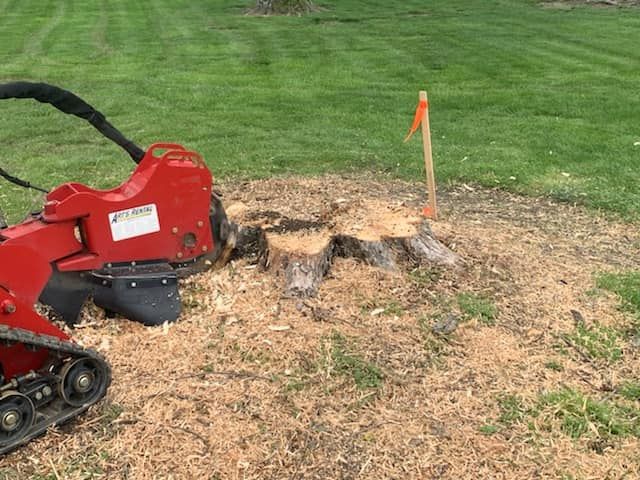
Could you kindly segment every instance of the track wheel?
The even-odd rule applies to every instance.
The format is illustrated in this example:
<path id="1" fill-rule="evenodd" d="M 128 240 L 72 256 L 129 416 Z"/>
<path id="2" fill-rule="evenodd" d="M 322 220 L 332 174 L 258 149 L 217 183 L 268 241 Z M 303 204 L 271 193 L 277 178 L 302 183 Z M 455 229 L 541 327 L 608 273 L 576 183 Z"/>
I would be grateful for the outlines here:
<path id="1" fill-rule="evenodd" d="M 20 393 L 13 391 L 8 391 L 0 394 L 0 448 L 8 446 L 19 442 L 29 431 L 33 424 L 35 416 L 35 408 L 31 400 L 26 396 Z"/>
<path id="2" fill-rule="evenodd" d="M 63 368 L 61 374 L 62 379 L 60 383 L 60 394 L 65 401 L 70 405 L 76 407 L 80 407 L 93 404 L 101 398 L 105 393 L 108 386 L 107 373 L 99 362 L 89 357 L 86 357 L 77 359 L 66 364 Z"/>

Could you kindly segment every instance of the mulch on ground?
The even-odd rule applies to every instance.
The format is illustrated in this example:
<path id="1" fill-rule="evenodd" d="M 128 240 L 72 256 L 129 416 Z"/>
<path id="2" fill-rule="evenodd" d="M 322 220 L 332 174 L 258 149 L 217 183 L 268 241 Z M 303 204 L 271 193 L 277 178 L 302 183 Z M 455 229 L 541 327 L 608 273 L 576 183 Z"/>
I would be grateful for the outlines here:
<path id="1" fill-rule="evenodd" d="M 557 418 L 526 418 L 489 433 L 484 426 L 495 424 L 501 415 L 500 398 L 510 394 L 533 404 L 543 392 L 569 388 L 600 398 L 621 382 L 638 378 L 640 351 L 624 340 L 622 360 L 611 362 L 593 360 L 558 342 L 562 334 L 575 330 L 577 311 L 586 323 L 622 328 L 630 322 L 613 295 L 595 291 L 594 273 L 639 268 L 640 229 L 578 207 L 463 185 L 442 193 L 440 204 L 442 219 L 431 226 L 439 238 L 465 260 L 456 270 L 408 267 L 408 273 L 391 273 L 369 267 L 353 259 L 337 258 L 316 299 L 283 299 L 280 280 L 245 259 L 234 260 L 222 270 L 194 276 L 183 285 L 184 314 L 177 324 L 151 329 L 121 319 L 109 320 L 90 308 L 73 336 L 85 345 L 98 347 L 112 363 L 115 378 L 106 400 L 74 423 L 63 427 L 0 460 L 0 478 L 139 479 L 390 478 L 511 479 L 534 478 L 640 478 L 639 438 L 631 437 L 598 438 L 597 431 L 575 440 L 564 433 Z M 227 208 L 239 202 L 256 211 L 274 211 L 290 218 L 305 219 L 305 212 L 320 212 L 336 202 L 377 202 L 421 208 L 423 194 L 420 184 L 327 175 L 319 178 L 280 178 L 221 186 Z M 498 311 L 494 323 L 469 318 L 447 337 L 432 334 L 430 325 L 445 314 L 463 315 L 455 298 L 462 293 L 491 299 Z"/>

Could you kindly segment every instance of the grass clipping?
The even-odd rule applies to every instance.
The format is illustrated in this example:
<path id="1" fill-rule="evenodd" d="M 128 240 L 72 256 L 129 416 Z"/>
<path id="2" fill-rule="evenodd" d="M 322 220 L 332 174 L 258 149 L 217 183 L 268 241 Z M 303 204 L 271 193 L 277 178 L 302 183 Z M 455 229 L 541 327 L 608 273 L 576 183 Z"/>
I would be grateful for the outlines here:
<path id="1" fill-rule="evenodd" d="M 311 478 L 507 478 L 639 478 L 640 367 L 636 299 L 628 281 L 638 281 L 634 274 L 617 275 L 637 267 L 638 227 L 616 223 L 575 207 L 466 187 L 441 193 L 443 219 L 432 225 L 436 235 L 465 259 L 464 268 L 455 271 L 411 264 L 405 274 L 380 271 L 352 259 L 336 259 L 315 300 L 284 299 L 277 279 L 246 259 L 233 262 L 224 269 L 190 278 L 182 287 L 185 312 L 177 324 L 151 329 L 120 319 L 108 320 L 89 310 L 84 324 L 73 332 L 75 338 L 104 352 L 114 368 L 114 381 L 106 400 L 75 422 L 54 430 L 0 461 L 0 479 Z M 227 207 L 238 201 L 254 210 L 274 210 L 296 218 L 305 212 L 320 212 L 334 201 L 335 191 L 347 202 L 383 201 L 418 208 L 423 201 L 420 185 L 329 176 L 317 179 L 283 178 L 246 183 L 234 189 L 222 185 Z"/>

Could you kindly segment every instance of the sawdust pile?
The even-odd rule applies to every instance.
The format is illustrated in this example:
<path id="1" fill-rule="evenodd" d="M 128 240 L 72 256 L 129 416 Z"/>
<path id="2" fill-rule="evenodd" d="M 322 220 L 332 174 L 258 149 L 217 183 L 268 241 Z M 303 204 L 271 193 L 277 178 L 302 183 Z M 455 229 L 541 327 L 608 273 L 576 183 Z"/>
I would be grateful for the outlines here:
<path id="1" fill-rule="evenodd" d="M 630 322 L 610 294 L 593 294 L 595 272 L 638 268 L 640 235 L 636 226 L 613 222 L 579 208 L 497 192 L 462 187 L 445 193 L 440 201 L 443 219 L 432 226 L 437 236 L 467 261 L 460 271 L 420 269 L 408 274 L 391 274 L 345 259 L 337 259 L 317 298 L 306 302 L 282 298 L 279 282 L 246 260 L 237 260 L 223 270 L 194 277 L 182 288 L 186 312 L 178 324 L 152 330 L 124 320 L 91 319 L 73 334 L 78 340 L 103 350 L 114 368 L 114 381 L 106 401 L 73 424 L 53 432 L 0 461 L 0 478 L 138 479 L 387 478 L 509 479 L 558 478 L 570 473 L 575 478 L 640 478 L 639 438 L 631 437 L 599 438 L 597 431 L 573 440 L 552 415 L 520 418 L 491 430 L 502 414 L 500 399 L 508 395 L 533 405 L 543 392 L 569 388 L 597 398 L 610 394 L 621 381 L 640 378 L 640 350 L 624 342 L 622 359 L 613 363 L 594 360 L 558 341 L 563 333 L 574 331 L 577 311 L 587 324 L 621 327 Z M 421 195 L 419 186 L 401 183 L 332 177 L 275 179 L 222 187 L 226 206 L 238 201 L 257 211 L 275 211 L 292 218 L 304 218 L 304 212 L 320 212 L 334 202 L 381 201 L 419 207 Z M 430 325 L 439 315 L 460 314 L 455 295 L 471 292 L 493 300 L 498 312 L 495 322 L 465 321 L 447 338 L 432 334 Z"/>

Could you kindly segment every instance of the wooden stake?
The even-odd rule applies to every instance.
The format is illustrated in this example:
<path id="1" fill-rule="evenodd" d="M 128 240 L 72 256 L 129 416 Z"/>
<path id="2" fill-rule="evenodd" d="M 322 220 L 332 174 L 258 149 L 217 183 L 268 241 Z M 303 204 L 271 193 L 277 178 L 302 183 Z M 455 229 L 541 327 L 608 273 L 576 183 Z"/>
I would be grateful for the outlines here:
<path id="1" fill-rule="evenodd" d="M 429 117 L 429 112 L 428 103 L 425 111 L 424 116 L 421 122 L 423 142 L 424 157 L 428 195 L 428 201 L 427 206 L 422 210 L 425 216 L 434 220 L 437 220 L 437 210 L 436 189 L 433 164 Z M 419 91 L 419 98 L 420 101 L 428 102 L 426 91 Z"/>

